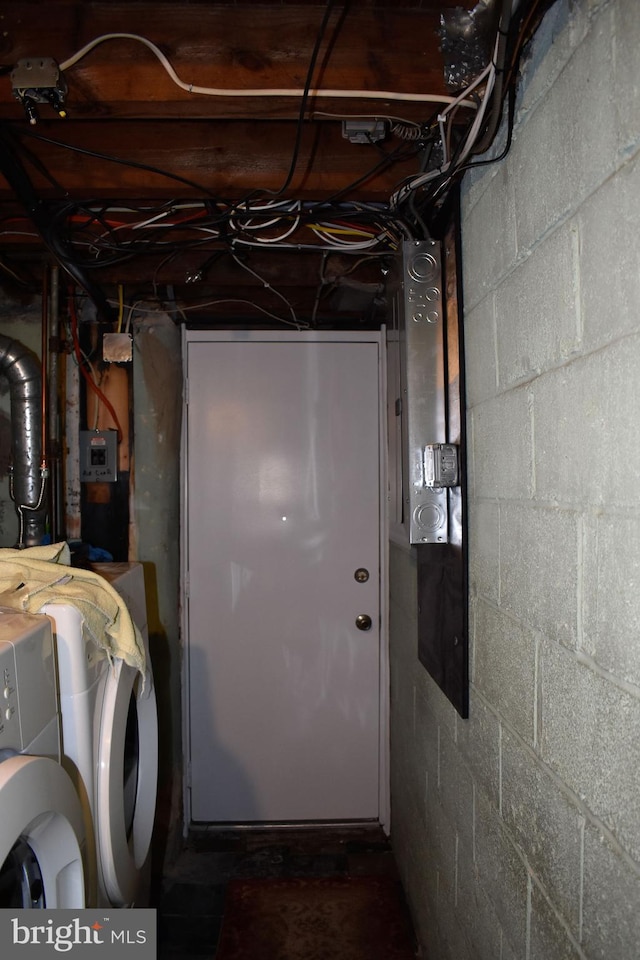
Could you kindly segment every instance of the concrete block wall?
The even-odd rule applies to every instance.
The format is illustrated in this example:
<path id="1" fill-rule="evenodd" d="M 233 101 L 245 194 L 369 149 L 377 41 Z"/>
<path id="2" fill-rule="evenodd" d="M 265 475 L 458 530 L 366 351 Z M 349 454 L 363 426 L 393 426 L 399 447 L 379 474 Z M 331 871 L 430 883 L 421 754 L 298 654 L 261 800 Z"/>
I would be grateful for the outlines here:
<path id="1" fill-rule="evenodd" d="M 462 225 L 469 444 L 469 521 L 472 685 L 469 722 L 461 720 L 416 660 L 415 561 L 408 549 L 391 547 L 392 837 L 425 957 L 436 960 L 635 960 L 640 954 L 640 161 L 640 4 L 635 0 L 560 0 L 546 16 L 524 65 L 513 148 L 505 162 L 483 169 L 465 182 Z"/>

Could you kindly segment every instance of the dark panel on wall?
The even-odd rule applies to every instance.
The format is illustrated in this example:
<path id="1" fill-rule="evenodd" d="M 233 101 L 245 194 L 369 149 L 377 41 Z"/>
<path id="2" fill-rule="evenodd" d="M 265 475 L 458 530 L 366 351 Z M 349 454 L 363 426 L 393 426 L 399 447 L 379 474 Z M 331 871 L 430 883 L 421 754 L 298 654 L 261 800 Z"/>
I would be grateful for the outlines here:
<path id="1" fill-rule="evenodd" d="M 459 218 L 457 199 L 443 239 L 443 262 L 446 318 L 445 337 L 446 442 L 459 445 L 460 485 L 448 490 L 449 535 L 447 544 L 426 544 L 416 547 L 418 559 L 418 627 L 419 659 L 464 719 L 469 713 L 468 675 L 468 581 L 467 570 L 464 372 L 461 313 Z"/>

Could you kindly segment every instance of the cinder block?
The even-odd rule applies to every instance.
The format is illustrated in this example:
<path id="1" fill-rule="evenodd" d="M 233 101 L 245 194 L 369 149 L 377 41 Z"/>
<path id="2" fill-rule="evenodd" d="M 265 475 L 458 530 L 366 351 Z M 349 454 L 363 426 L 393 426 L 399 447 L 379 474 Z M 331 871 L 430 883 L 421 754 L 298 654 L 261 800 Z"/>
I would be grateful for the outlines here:
<path id="1" fill-rule="evenodd" d="M 634 442 L 640 411 L 640 392 L 636 383 L 640 366 L 640 335 L 633 335 L 591 355 L 574 360 L 565 367 L 538 378 L 531 386 L 534 399 L 536 497 L 579 505 L 629 505 L 635 509 L 638 501 L 637 478 L 640 473 L 640 444 Z"/>
<path id="2" fill-rule="evenodd" d="M 575 226 L 569 223 L 556 230 L 534 249 L 532 253 L 507 276 L 495 292 L 495 317 L 498 359 L 498 382 L 500 391 L 531 378 L 562 363 L 577 351 L 581 338 L 577 297 L 576 263 L 577 233 Z"/>
<path id="3" fill-rule="evenodd" d="M 453 738 L 455 737 L 456 721 L 458 715 L 454 707 L 421 663 L 416 659 L 414 681 L 416 692 L 416 703 L 422 700 L 433 721 Z"/>
<path id="4" fill-rule="evenodd" d="M 578 607 L 578 515 L 566 510 L 538 507 L 531 503 L 525 505 L 503 504 L 500 509 L 500 607 L 531 628 L 568 645 L 575 646 L 577 635 Z"/>
<path id="5" fill-rule="evenodd" d="M 590 960 L 637 960 L 640 941 L 640 866 L 632 867 L 592 825 L 588 825 L 585 837 L 583 925 L 583 949 Z"/>
<path id="6" fill-rule="evenodd" d="M 494 308 L 494 294 L 490 292 L 473 309 L 465 313 L 464 328 L 466 379 L 466 400 L 469 408 L 484 400 L 497 394 L 497 385 L 496 350 Z"/>
<path id="7" fill-rule="evenodd" d="M 532 491 L 532 424 L 528 391 L 526 387 L 520 387 L 475 407 L 471 413 L 473 424 L 473 459 L 471 467 L 473 481 L 474 497 L 479 498 L 528 499 Z"/>
<path id="8" fill-rule="evenodd" d="M 487 897 L 491 902 L 496 915 L 506 937 L 518 956 L 525 957 L 527 916 L 527 874 L 525 865 L 506 833 L 495 810 L 480 796 L 476 805 L 475 863 L 479 881 Z"/>
<path id="9" fill-rule="evenodd" d="M 411 674 L 414 661 L 417 657 L 418 642 L 417 637 L 417 620 L 407 612 L 406 608 L 392 600 L 389 605 L 389 630 L 390 656 L 392 663 L 399 667 L 402 665 L 403 674 Z"/>
<path id="10" fill-rule="evenodd" d="M 472 592 L 469 597 L 468 624 L 468 629 L 469 635 L 468 640 L 469 672 L 469 680 L 470 688 L 473 689 L 475 684 L 475 653 L 477 645 L 476 640 L 477 609 L 478 599 Z"/>
<path id="11" fill-rule="evenodd" d="M 640 518 L 624 514 L 602 515 L 590 518 L 587 523 L 584 554 L 583 649 L 608 671 L 640 688 L 640 592 L 637 587 L 640 582 Z"/>
<path id="12" fill-rule="evenodd" d="M 640 263 L 638 251 L 638 237 L 640 233 L 640 157 L 625 164 L 582 205 L 576 216 L 580 239 L 580 262 L 579 267 L 585 352 L 640 329 Z M 640 17 L 636 8 L 633 19 L 640 22 Z M 637 50 L 634 51 L 634 61 L 637 65 Z M 637 116 L 637 101 L 633 112 Z M 636 79 L 640 72 L 635 66 Z"/>
<path id="13" fill-rule="evenodd" d="M 437 720 L 424 696 L 418 693 L 415 699 L 415 709 L 413 737 L 416 749 L 415 756 L 415 762 L 420 771 L 424 789 L 424 799 L 425 805 L 427 800 L 427 791 L 437 793 L 439 776 L 439 730 Z"/>
<path id="14" fill-rule="evenodd" d="M 519 128 L 510 163 L 515 189 L 518 254 L 525 254 L 555 224 L 574 211 L 587 196 L 603 182 L 617 164 L 614 100 L 617 94 L 612 82 L 611 67 L 613 23 L 611 9 L 606 9 L 595 19 L 575 54 L 568 62 L 547 94 Z"/>
<path id="15" fill-rule="evenodd" d="M 495 713 L 487 707 L 475 689 L 470 690 L 470 715 L 468 720 L 459 720 L 456 731 L 457 745 L 461 755 L 471 772 L 477 791 L 481 792 L 497 810 L 499 806 L 499 786 L 500 768 L 499 747 L 500 733 L 499 722 Z"/>
<path id="16" fill-rule="evenodd" d="M 394 854 L 397 862 L 403 873 L 411 872 L 416 864 L 429 863 L 428 853 L 430 844 L 430 837 L 424 821 L 424 803 L 417 804 L 415 796 L 407 791 L 399 790 L 392 802 L 392 833 L 394 840 Z M 425 894 L 426 887 L 419 886 L 417 890 L 412 888 L 413 894 L 421 896 Z"/>
<path id="17" fill-rule="evenodd" d="M 440 739 L 440 765 L 439 794 L 440 802 L 455 833 L 468 850 L 473 850 L 474 794 L 473 780 L 470 772 L 463 760 L 456 744 L 446 731 L 441 730 Z"/>
<path id="18" fill-rule="evenodd" d="M 438 909 L 442 908 L 443 902 L 454 906 L 456 895 L 456 831 L 436 792 L 430 791 L 427 798 L 427 817 L 429 840 L 429 848 L 428 855 L 437 871 L 437 897 Z M 436 877 L 435 870 L 431 872 L 431 878 L 434 882 Z M 432 899 L 436 889 L 435 883 L 432 889 Z"/>
<path id="19" fill-rule="evenodd" d="M 464 847 L 459 847 L 458 890 L 458 902 L 455 921 L 464 931 L 465 939 L 471 948 L 471 956 L 488 960 L 501 957 L 501 926 L 485 889 L 476 872 L 471 852 Z"/>
<path id="20" fill-rule="evenodd" d="M 640 22 L 636 0 L 618 0 L 613 6 L 613 79 L 614 89 L 619 92 L 614 101 L 614 107 L 618 137 L 618 147 L 621 153 L 627 153 L 640 146 L 640 122 L 637 106 L 640 95 L 640 73 L 638 69 L 638 49 L 640 49 Z"/>
<path id="21" fill-rule="evenodd" d="M 497 165 L 490 165 L 485 167 L 477 167 L 466 172 L 462 181 L 461 204 L 462 217 L 466 219 L 471 210 L 480 199 L 483 194 L 488 188 L 492 179 L 496 174 L 498 170 Z"/>
<path id="22" fill-rule="evenodd" d="M 554 911 L 538 887 L 534 883 L 531 896 L 530 947 L 529 960 L 582 960 L 583 956 L 579 951 L 562 921 Z"/>
<path id="23" fill-rule="evenodd" d="M 514 263 L 516 256 L 516 228 L 513 180 L 508 163 L 499 166 L 496 173 L 489 182 L 487 188 L 463 221 L 462 240 L 463 247 L 462 260 L 466 309 L 471 310 L 495 287 L 496 283 Z"/>
<path id="24" fill-rule="evenodd" d="M 529 744 L 534 742 L 535 663 L 536 655 L 536 639 L 516 621 L 490 605 L 479 601 L 477 613 L 475 666 L 475 685 L 499 715 L 519 733 Z"/>
<path id="25" fill-rule="evenodd" d="M 585 3 L 576 4 L 568 0 L 559 0 L 547 12 L 523 58 L 521 70 L 523 75 L 520 87 L 520 95 L 518 103 L 518 114 L 528 113 L 549 90 L 584 37 L 589 24 Z"/>
<path id="26" fill-rule="evenodd" d="M 502 744 L 502 814 L 506 827 L 522 850 L 531 869 L 542 884 L 557 911 L 565 918 L 575 937 L 579 936 L 582 835 L 580 811 L 550 777 L 537 757 L 516 738 L 503 729 Z"/>
<path id="27" fill-rule="evenodd" d="M 640 792 L 638 788 L 638 771 L 640 767 L 640 700 L 597 673 L 579 660 L 577 655 L 563 647 L 545 640 L 541 645 L 541 701 L 542 723 L 541 754 L 543 759 L 585 803 L 589 810 L 606 824 L 629 854 L 640 861 Z"/>

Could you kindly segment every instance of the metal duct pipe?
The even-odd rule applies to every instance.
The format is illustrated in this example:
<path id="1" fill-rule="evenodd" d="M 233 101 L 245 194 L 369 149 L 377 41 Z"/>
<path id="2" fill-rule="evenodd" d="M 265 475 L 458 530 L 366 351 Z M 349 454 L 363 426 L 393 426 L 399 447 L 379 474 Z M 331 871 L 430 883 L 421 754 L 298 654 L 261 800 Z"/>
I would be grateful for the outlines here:
<path id="1" fill-rule="evenodd" d="M 12 464 L 10 478 L 10 489 L 19 519 L 19 535 L 16 547 L 23 548 L 41 543 L 44 535 L 46 507 L 44 495 L 47 473 L 41 448 L 42 428 L 41 400 L 42 390 L 40 361 L 32 351 L 17 341 L 0 334 L 0 375 L 7 376 L 10 386 L 12 437 Z"/>

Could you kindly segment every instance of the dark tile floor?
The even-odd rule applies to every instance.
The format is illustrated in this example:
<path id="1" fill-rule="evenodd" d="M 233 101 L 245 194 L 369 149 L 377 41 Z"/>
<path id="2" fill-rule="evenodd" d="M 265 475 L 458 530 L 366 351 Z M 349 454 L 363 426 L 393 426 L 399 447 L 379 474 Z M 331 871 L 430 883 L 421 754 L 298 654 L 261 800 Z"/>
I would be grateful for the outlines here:
<path id="1" fill-rule="evenodd" d="M 397 877 L 396 867 L 388 840 L 377 825 L 344 828 L 291 828 L 238 830 L 198 829 L 191 833 L 173 867 L 166 871 L 157 900 L 159 945 L 158 960 L 214 960 L 224 912 L 225 892 L 228 881 L 235 877 L 318 877 L 368 875 Z"/>

